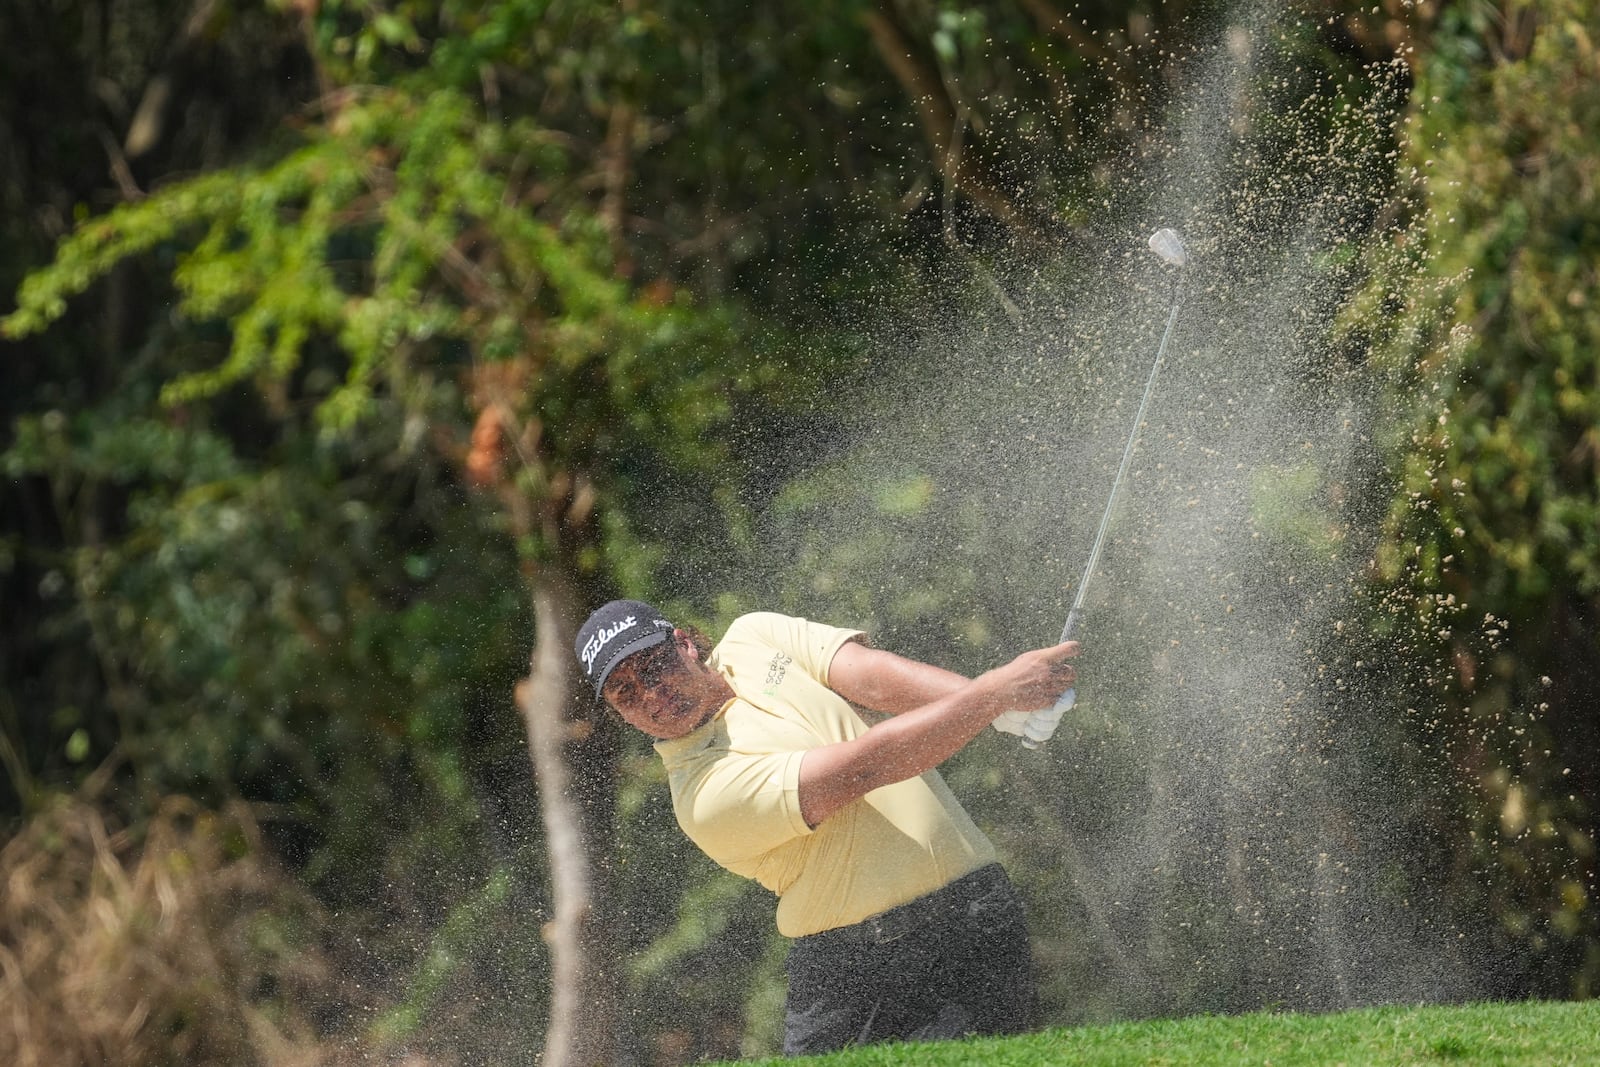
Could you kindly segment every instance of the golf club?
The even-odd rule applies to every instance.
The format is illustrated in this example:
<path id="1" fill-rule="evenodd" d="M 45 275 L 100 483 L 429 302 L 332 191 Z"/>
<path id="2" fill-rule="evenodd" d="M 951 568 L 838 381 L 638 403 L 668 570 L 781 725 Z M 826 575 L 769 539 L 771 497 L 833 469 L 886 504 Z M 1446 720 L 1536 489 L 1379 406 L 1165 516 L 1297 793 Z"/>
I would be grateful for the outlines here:
<path id="1" fill-rule="evenodd" d="M 1183 269 L 1188 263 L 1188 253 L 1179 235 L 1171 228 L 1161 228 L 1151 236 L 1148 243 L 1151 250 L 1166 263 L 1180 269 L 1165 329 L 1122 455 L 1087 563 L 1061 634 L 1060 642 L 1070 641 L 1079 620 L 1087 589 L 1102 550 L 1118 493 L 1128 471 L 1140 427 L 1143 422 L 1182 302 L 1184 287 Z M 1037 710 L 1028 716 L 1023 728 L 1023 745 L 1034 750 L 1052 735 L 1061 717 L 1075 704 L 1075 687 L 1065 691 L 1051 707 Z"/>

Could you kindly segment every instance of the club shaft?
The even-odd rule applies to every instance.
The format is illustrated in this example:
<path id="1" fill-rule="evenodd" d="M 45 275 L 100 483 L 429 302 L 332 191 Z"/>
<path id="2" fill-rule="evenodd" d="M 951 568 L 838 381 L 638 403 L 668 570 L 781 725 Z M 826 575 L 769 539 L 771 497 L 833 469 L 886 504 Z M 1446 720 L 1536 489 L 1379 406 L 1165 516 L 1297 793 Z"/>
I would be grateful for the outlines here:
<path id="1" fill-rule="evenodd" d="M 1126 477 L 1140 429 L 1145 419 L 1155 382 L 1165 357 L 1182 302 L 1185 276 L 1179 273 L 1169 314 L 1106 504 L 1087 563 L 1061 633 L 1061 643 L 1071 639 L 1080 620 L 1089 582 L 1096 569 L 1113 513 L 1118 493 Z M 1036 711 L 1027 718 L 1022 731 L 1022 743 L 1026 749 L 1036 749 L 1051 736 L 1060 720 L 1075 705 L 1076 695 L 1074 686 L 1062 693 L 1051 708 Z M 1180 255 L 1176 259 L 1157 249 L 1164 259 L 1181 268 L 1188 262 L 1178 237 L 1168 231 L 1158 231 L 1157 237 L 1168 232 Z"/>
<path id="2" fill-rule="evenodd" d="M 1070 640 L 1079 620 L 1090 580 L 1096 569 L 1104 544 L 1118 494 L 1128 472 L 1138 436 L 1146 414 L 1156 380 L 1164 360 L 1182 302 L 1184 279 L 1180 273 L 1164 331 L 1108 497 L 1107 503 L 1081 579 L 1062 631 L 1060 642 Z"/>

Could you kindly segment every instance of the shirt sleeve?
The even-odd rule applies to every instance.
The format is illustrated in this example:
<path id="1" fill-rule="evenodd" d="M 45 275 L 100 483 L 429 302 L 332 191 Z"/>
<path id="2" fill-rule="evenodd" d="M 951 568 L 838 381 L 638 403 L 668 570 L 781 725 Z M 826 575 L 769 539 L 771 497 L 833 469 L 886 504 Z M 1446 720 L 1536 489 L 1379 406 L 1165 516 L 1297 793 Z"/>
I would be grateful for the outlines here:
<path id="1" fill-rule="evenodd" d="M 795 838 L 814 832 L 801 817 L 798 791 L 800 766 L 804 752 L 782 752 L 758 755 L 724 756 L 705 769 L 701 781 L 684 795 L 689 799 L 677 811 L 678 819 L 686 834 L 719 864 L 749 877 L 751 864 L 758 863 L 764 855 Z"/>
<path id="2" fill-rule="evenodd" d="M 735 625 L 747 629 L 750 637 L 788 654 L 801 670 L 822 685 L 827 686 L 829 666 L 836 652 L 846 642 L 864 635 L 861 630 L 836 627 L 800 618 L 761 611 L 741 617 Z"/>

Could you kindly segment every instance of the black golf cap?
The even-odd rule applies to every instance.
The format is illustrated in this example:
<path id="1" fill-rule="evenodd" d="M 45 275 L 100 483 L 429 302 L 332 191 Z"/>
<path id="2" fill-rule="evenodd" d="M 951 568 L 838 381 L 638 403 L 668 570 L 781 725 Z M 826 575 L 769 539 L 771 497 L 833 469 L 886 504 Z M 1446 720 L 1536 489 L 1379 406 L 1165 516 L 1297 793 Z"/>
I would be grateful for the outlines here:
<path id="1" fill-rule="evenodd" d="M 575 652 L 598 699 L 610 672 L 627 656 L 667 641 L 675 628 L 653 605 L 635 600 L 615 600 L 594 611 L 578 632 L 575 641 Z"/>

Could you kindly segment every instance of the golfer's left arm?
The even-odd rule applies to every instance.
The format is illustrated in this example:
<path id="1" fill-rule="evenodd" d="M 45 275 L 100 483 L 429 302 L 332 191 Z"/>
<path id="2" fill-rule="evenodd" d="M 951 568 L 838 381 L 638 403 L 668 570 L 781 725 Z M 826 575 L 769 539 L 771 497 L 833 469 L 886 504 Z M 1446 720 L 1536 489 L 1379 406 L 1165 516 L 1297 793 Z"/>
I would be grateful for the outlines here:
<path id="1" fill-rule="evenodd" d="M 917 708 L 949 695 L 967 684 L 969 679 L 960 674 L 871 647 L 859 640 L 851 640 L 842 645 L 832 658 L 828 672 L 828 686 L 851 703 L 878 712 L 894 715 Z"/>

